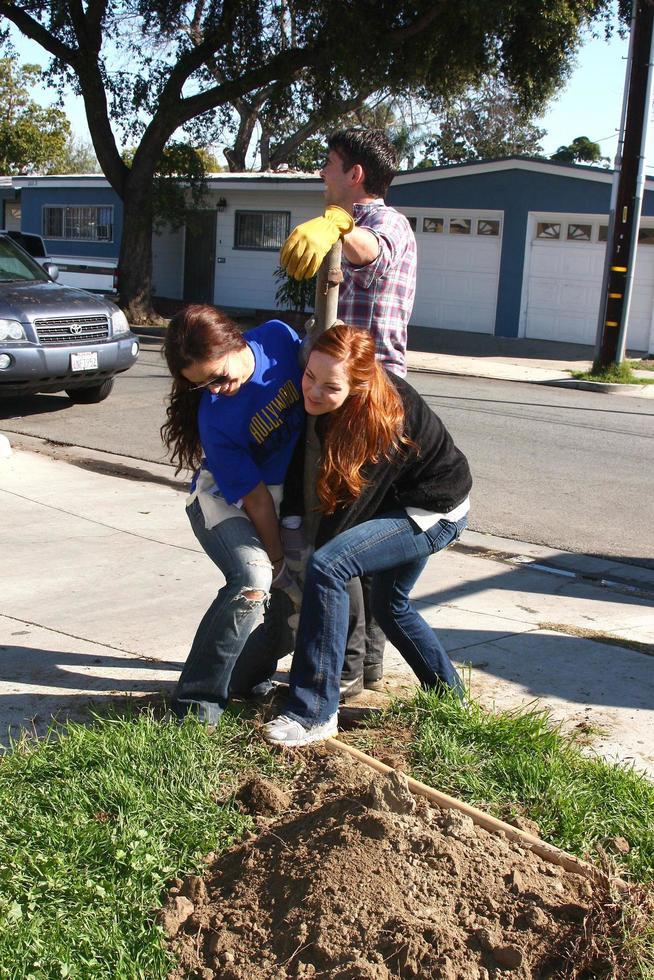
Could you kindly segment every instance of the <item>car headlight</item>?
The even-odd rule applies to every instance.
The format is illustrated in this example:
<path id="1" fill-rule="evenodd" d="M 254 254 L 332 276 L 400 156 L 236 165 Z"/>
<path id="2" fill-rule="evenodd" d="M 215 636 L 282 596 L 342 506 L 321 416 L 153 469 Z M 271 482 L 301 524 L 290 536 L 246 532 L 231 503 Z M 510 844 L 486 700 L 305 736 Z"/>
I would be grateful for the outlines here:
<path id="1" fill-rule="evenodd" d="M 6 319 L 0 319 L 0 341 L 24 341 L 27 339 L 22 325 L 19 321 Z"/>
<path id="2" fill-rule="evenodd" d="M 112 314 L 112 332 L 114 337 L 129 332 L 129 324 L 125 315 L 121 310 L 118 310 Z"/>

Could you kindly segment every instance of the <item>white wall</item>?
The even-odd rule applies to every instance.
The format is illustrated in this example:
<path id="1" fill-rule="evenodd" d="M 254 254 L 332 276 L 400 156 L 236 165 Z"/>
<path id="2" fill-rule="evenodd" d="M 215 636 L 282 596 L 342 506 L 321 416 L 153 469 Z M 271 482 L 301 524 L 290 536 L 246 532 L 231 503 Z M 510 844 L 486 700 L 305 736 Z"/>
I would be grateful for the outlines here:
<path id="1" fill-rule="evenodd" d="M 258 309 L 276 309 L 275 293 L 279 284 L 274 281 L 273 274 L 279 263 L 279 252 L 233 249 L 235 212 L 239 210 L 290 211 L 290 231 L 298 224 L 322 213 L 324 202 L 321 190 L 288 192 L 250 190 L 245 188 L 237 191 L 227 191 L 223 194 L 227 201 L 226 211 L 217 213 L 217 230 L 214 302 L 219 307 L 229 306 Z"/>

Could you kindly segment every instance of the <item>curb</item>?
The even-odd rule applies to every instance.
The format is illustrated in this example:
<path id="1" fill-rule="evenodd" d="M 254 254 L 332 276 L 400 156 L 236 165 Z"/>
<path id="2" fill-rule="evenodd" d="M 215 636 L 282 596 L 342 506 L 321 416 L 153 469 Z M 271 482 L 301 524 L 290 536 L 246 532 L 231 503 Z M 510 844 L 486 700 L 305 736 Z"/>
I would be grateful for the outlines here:
<path id="1" fill-rule="evenodd" d="M 166 334 L 166 329 L 160 327 L 134 326 L 130 326 L 130 330 L 140 339 L 163 339 Z"/>
<path id="2" fill-rule="evenodd" d="M 407 361 L 407 367 L 409 372 L 503 381 L 509 383 L 521 383 L 592 391 L 599 394 L 624 395 L 630 397 L 654 397 L 654 385 L 639 385 L 619 384 L 585 381 L 562 376 L 549 378 L 535 376 L 529 377 L 524 375 L 529 369 L 514 365 L 516 373 L 512 377 L 510 366 L 504 364 L 500 365 L 494 370 L 489 364 L 467 371 L 460 367 L 436 366 L 411 363 L 412 359 Z M 426 352 L 408 352 L 414 355 Z"/>
<path id="3" fill-rule="evenodd" d="M 654 397 L 654 385 L 642 384 L 643 385 L 617 383 L 597 382 L 586 380 L 573 379 L 567 380 L 553 380 L 549 382 L 542 382 L 554 386 L 574 388 L 612 395 L 621 395 L 633 397 Z"/>
<path id="4" fill-rule="evenodd" d="M 550 379 L 538 377 L 525 377 L 526 369 L 516 366 L 516 370 L 521 376 L 516 375 L 510 376 L 512 372 L 506 370 L 506 365 L 502 365 L 495 371 L 487 364 L 483 367 L 477 367 L 470 370 L 464 370 L 460 367 L 450 367 L 446 365 L 432 366 L 412 363 L 407 359 L 407 368 L 409 372 L 455 376 L 465 378 L 474 378 L 501 381 L 509 383 L 522 383 L 544 385 L 561 383 L 565 384 L 566 380 L 562 377 Z M 409 352 L 415 354 L 424 352 Z"/>

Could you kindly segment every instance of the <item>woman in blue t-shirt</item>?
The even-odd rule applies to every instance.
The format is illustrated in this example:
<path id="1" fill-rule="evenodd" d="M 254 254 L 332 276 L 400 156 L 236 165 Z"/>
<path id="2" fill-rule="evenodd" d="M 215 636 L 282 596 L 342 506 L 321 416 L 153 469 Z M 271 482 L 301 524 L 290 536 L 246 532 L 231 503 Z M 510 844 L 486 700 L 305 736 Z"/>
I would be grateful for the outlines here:
<path id="1" fill-rule="evenodd" d="M 171 704 L 178 717 L 191 710 L 206 723 L 217 723 L 232 693 L 265 692 L 280 655 L 293 649 L 281 649 L 281 635 L 292 608 L 289 597 L 297 588 L 284 562 L 277 510 L 286 471 L 303 422 L 298 335 L 287 325 L 275 319 L 244 333 L 225 315 L 210 305 L 190 305 L 175 316 L 167 329 L 163 349 L 174 382 L 161 435 L 178 470 L 195 469 L 186 511 L 198 541 L 227 580 L 201 620 Z"/>

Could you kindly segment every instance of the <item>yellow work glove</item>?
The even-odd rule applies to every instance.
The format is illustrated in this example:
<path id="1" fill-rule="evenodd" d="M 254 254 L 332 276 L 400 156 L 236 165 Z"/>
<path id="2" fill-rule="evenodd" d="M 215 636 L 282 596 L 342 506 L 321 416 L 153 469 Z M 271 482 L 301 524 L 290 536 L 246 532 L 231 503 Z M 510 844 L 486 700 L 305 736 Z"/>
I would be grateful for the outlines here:
<path id="1" fill-rule="evenodd" d="M 341 236 L 350 232 L 354 226 L 353 218 L 343 209 L 334 205 L 327 207 L 323 215 L 298 225 L 291 233 L 282 247 L 280 258 L 281 265 L 285 268 L 289 275 L 298 280 L 310 279 L 317 273 L 323 259 Z"/>

